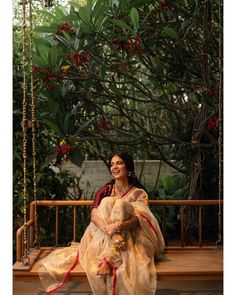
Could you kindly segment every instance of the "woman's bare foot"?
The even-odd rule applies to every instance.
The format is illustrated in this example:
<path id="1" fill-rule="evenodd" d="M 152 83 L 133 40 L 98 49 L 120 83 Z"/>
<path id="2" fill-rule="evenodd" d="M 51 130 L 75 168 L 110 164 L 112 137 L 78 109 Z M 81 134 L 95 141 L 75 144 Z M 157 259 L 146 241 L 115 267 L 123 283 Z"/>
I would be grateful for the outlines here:
<path id="1" fill-rule="evenodd" d="M 100 266 L 97 274 L 99 275 L 103 275 L 104 276 L 109 275 L 111 274 L 111 270 L 108 265 L 104 262 L 105 263 L 100 264 Z"/>

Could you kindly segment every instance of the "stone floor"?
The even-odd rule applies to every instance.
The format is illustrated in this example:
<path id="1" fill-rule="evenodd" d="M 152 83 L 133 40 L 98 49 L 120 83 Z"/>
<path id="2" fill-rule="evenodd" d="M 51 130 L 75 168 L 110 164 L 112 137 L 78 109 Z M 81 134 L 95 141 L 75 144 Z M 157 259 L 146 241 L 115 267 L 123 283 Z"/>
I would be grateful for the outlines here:
<path id="1" fill-rule="evenodd" d="M 223 281 L 159 281 L 156 295 L 223 295 Z M 43 291 L 39 282 L 19 282 L 13 281 L 13 295 L 41 295 L 45 294 Z M 54 293 L 56 294 L 67 295 L 72 295 L 76 294 L 83 295 L 91 295 L 92 293 L 88 283 L 84 283 L 68 282 L 62 289 Z"/>

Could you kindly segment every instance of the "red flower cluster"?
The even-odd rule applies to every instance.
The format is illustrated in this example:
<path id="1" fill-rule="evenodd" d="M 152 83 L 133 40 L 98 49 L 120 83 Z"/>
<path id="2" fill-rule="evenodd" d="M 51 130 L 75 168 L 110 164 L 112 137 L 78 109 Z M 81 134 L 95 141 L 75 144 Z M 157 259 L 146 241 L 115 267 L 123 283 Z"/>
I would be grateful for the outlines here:
<path id="1" fill-rule="evenodd" d="M 58 154 L 67 155 L 72 151 L 76 150 L 76 145 L 74 144 L 64 144 L 60 145 L 56 147 L 56 152 L 58 156 Z"/>
<path id="2" fill-rule="evenodd" d="M 37 66 L 33 66 L 32 69 L 32 73 L 34 74 L 39 73 L 39 68 Z"/>
<path id="3" fill-rule="evenodd" d="M 124 47 L 126 48 L 129 53 L 129 54 L 133 55 L 139 53 L 144 52 L 144 49 L 141 44 L 142 39 L 141 39 L 140 35 L 136 35 L 135 37 L 129 38 Z"/>
<path id="4" fill-rule="evenodd" d="M 217 89 L 213 87 L 212 88 L 208 89 L 210 88 L 204 88 L 202 89 L 203 93 L 212 97 L 217 97 L 218 95 Z"/>
<path id="5" fill-rule="evenodd" d="M 99 126 L 97 129 L 98 132 L 102 132 L 104 131 L 108 132 L 111 131 L 112 127 L 111 129 L 111 122 L 109 120 L 103 119 L 104 120 L 100 120 L 98 124 Z"/>
<path id="6" fill-rule="evenodd" d="M 207 125 L 207 129 L 210 130 L 215 127 L 218 126 L 219 120 L 219 118 L 217 117 L 212 117 L 212 118 L 208 120 Z"/>
<path id="7" fill-rule="evenodd" d="M 33 74 L 39 74 L 40 77 L 44 84 L 45 82 L 47 89 L 51 91 L 56 89 L 55 85 L 50 84 L 53 83 L 57 81 L 62 77 L 62 73 L 56 74 L 55 73 L 51 71 L 49 67 L 47 67 L 43 70 L 38 70 L 40 69 L 36 66 L 33 66 L 32 71 Z"/>
<path id="8" fill-rule="evenodd" d="M 73 55 L 67 55 L 66 57 L 67 61 L 75 63 L 73 64 L 78 67 L 85 63 L 89 61 L 90 56 L 88 52 L 85 52 L 81 55 L 79 55 L 77 51 L 75 51 L 71 54 Z"/>
<path id="9" fill-rule="evenodd" d="M 75 150 L 77 149 L 76 144 L 66 144 L 64 140 L 56 147 L 56 161 L 55 165 L 59 166 L 61 163 L 61 162 L 63 159 L 66 160 L 66 161 L 71 160 L 70 153 Z"/>
<path id="10" fill-rule="evenodd" d="M 65 23 L 61 23 L 58 27 L 58 29 L 56 33 L 54 34 L 57 35 L 63 35 L 62 31 L 68 32 L 71 35 L 75 34 L 75 28 L 70 24 L 66 22 Z"/>

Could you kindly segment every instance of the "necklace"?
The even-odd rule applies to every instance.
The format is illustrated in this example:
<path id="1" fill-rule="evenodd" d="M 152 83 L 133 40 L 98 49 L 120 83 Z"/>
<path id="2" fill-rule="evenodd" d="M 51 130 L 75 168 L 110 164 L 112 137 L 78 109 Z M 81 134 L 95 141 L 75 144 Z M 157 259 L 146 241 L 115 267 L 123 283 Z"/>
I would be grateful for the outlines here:
<path id="1" fill-rule="evenodd" d="M 127 188 L 123 188 L 121 191 L 121 193 L 125 193 L 129 188 L 128 186 Z"/>
<path id="2" fill-rule="evenodd" d="M 131 186 L 129 185 L 128 187 L 124 188 L 120 191 L 118 191 L 118 195 L 119 193 L 121 198 L 125 196 L 130 190 L 133 186 Z M 114 193 L 116 196 L 116 186 L 114 186 Z"/>

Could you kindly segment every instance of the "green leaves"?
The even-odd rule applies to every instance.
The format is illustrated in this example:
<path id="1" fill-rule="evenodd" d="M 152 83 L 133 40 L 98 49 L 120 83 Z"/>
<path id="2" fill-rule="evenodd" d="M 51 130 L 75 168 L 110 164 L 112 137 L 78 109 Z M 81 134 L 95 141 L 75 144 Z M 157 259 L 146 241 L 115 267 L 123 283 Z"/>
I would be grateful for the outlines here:
<path id="1" fill-rule="evenodd" d="M 34 53 L 33 60 L 33 64 L 36 65 L 41 68 L 45 68 L 46 64 L 45 60 L 40 56 L 35 54 Z"/>
<path id="2" fill-rule="evenodd" d="M 103 25 L 107 19 L 108 18 L 104 15 L 100 15 L 99 17 L 94 20 L 94 24 L 96 28 L 100 31 L 102 29 Z"/>
<path id="3" fill-rule="evenodd" d="M 59 51 L 58 47 L 54 46 L 52 46 L 49 51 L 48 59 L 51 67 L 55 67 L 57 65 L 58 61 Z"/>
<path id="4" fill-rule="evenodd" d="M 78 13 L 80 18 L 85 24 L 89 24 L 91 21 L 91 12 L 88 7 L 84 6 L 86 7 L 82 7 L 79 9 L 79 13 Z"/>
<path id="5" fill-rule="evenodd" d="M 51 44 L 47 39 L 37 36 L 33 36 L 32 38 L 34 43 L 33 43 L 34 45 L 32 46 L 40 48 L 38 47 L 42 46 L 46 46 L 50 47 L 51 45 Z"/>
<path id="6" fill-rule="evenodd" d="M 131 27 L 122 21 L 117 19 L 111 19 L 110 21 L 115 25 L 124 30 L 132 31 Z"/>
<path id="7" fill-rule="evenodd" d="M 173 39 L 174 39 L 178 40 L 179 38 L 177 32 L 171 27 L 167 26 L 166 25 L 163 29 L 162 33 L 167 36 Z"/>
<path id="8" fill-rule="evenodd" d="M 77 135 L 87 127 L 88 127 L 90 123 L 95 119 L 93 118 L 90 119 L 80 126 L 76 132 L 73 134 Z"/>
<path id="9" fill-rule="evenodd" d="M 78 166 L 79 168 L 82 165 L 84 158 L 83 154 L 81 152 L 78 148 L 77 146 L 77 149 L 71 152 L 70 151 L 70 156 L 72 163 Z"/>
<path id="10" fill-rule="evenodd" d="M 74 47 L 72 42 L 71 42 L 66 38 L 62 36 L 58 35 L 57 35 L 54 37 L 58 40 L 68 48 L 71 50 L 74 50 Z"/>
<path id="11" fill-rule="evenodd" d="M 58 126 L 57 122 L 53 121 L 55 120 L 48 119 L 44 118 L 46 119 L 42 119 L 41 122 L 51 129 L 53 131 L 60 136 L 63 136 L 63 134 Z"/>
<path id="12" fill-rule="evenodd" d="M 136 8 L 134 7 L 133 7 L 130 12 L 130 16 L 131 22 L 134 27 L 135 31 L 137 31 L 139 27 L 139 14 Z M 110 19 L 111 22 L 123 30 L 133 31 L 132 30 L 132 28 L 128 24 L 123 21 L 119 19 Z"/>
<path id="13" fill-rule="evenodd" d="M 72 115 L 70 111 L 66 113 L 64 120 L 63 130 L 65 135 L 69 135 L 71 132 L 70 128 L 71 126 L 72 121 L 73 123 L 75 122 L 74 118 L 71 117 L 74 115 Z"/>
<path id="14" fill-rule="evenodd" d="M 134 7 L 133 7 L 130 12 L 130 16 L 132 24 L 133 24 L 135 29 L 137 30 L 139 27 L 139 14 L 136 8 Z"/>
<path id="15" fill-rule="evenodd" d="M 36 26 L 34 30 L 35 32 L 44 33 L 54 33 L 56 32 L 58 28 L 58 24 L 53 23 L 49 26 Z"/>
<path id="16" fill-rule="evenodd" d="M 183 199 L 187 197 L 186 192 L 187 194 L 187 186 L 186 179 L 177 175 L 169 175 L 159 181 L 158 186 L 158 192 L 160 196 L 160 198 L 171 199 Z"/>
<path id="17" fill-rule="evenodd" d="M 64 17 L 63 16 L 63 21 L 70 22 L 78 21 L 79 19 L 80 18 L 76 15 L 68 15 Z"/>
<path id="18" fill-rule="evenodd" d="M 59 18 L 54 12 L 54 14 L 44 10 L 39 10 L 38 13 L 39 13 L 47 18 L 51 21 L 54 20 L 52 21 L 58 22 L 60 20 L 60 16 Z"/>

